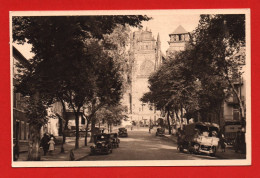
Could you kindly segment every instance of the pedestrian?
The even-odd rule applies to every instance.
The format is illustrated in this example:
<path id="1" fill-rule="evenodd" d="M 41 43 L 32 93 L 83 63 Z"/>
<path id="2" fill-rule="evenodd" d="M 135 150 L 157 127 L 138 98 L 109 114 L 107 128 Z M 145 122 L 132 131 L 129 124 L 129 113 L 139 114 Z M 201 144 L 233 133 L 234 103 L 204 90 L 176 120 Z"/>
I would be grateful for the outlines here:
<path id="1" fill-rule="evenodd" d="M 52 151 L 53 152 L 55 148 L 54 144 L 55 146 L 54 137 L 51 137 L 51 140 L 48 142 L 49 146 L 49 150 L 52 155 Z"/>
<path id="2" fill-rule="evenodd" d="M 49 144 L 50 138 L 47 134 L 46 132 L 41 140 L 40 146 L 42 147 L 44 152 L 44 155 L 45 157 L 49 149 Z"/>
<path id="3" fill-rule="evenodd" d="M 221 149 L 222 151 L 220 152 L 225 152 L 226 144 L 226 140 L 224 136 L 224 134 L 222 134 L 220 138 L 220 143 Z"/>

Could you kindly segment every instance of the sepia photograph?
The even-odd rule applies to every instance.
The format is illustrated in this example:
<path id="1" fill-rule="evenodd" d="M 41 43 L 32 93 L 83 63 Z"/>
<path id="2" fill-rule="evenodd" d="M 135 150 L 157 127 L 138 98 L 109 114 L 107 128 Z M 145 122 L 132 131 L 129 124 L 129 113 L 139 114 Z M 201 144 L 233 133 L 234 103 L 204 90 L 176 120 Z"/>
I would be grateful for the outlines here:
<path id="1" fill-rule="evenodd" d="M 11 100 L 11 123 L 12 167 L 57 167 L 142 166 L 210 166 L 251 165 L 251 72 L 250 9 L 198 9 L 196 10 L 155 10 L 81 11 L 10 11 L 10 38 Z"/>

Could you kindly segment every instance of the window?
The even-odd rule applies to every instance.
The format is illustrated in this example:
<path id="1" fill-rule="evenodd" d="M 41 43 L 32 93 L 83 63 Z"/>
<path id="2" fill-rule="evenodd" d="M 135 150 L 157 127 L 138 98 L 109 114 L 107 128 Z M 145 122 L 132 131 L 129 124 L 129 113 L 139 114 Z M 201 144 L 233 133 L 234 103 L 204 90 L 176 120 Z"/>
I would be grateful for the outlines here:
<path id="1" fill-rule="evenodd" d="M 233 108 L 233 120 L 240 120 L 240 114 L 239 109 L 237 109 Z"/>
<path id="2" fill-rule="evenodd" d="M 179 41 L 182 41 L 182 35 L 178 35 L 179 37 Z"/>

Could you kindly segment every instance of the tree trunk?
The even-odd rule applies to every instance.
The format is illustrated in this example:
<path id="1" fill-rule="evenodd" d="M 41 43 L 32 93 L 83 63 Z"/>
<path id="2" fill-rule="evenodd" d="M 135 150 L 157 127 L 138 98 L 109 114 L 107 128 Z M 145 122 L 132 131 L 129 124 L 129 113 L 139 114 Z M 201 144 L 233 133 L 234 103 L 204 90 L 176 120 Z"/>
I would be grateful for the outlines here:
<path id="1" fill-rule="evenodd" d="M 89 123 L 89 119 L 85 119 L 87 120 L 86 128 L 85 139 L 85 146 L 87 146 L 87 142 L 88 130 Z"/>
<path id="2" fill-rule="evenodd" d="M 64 145 L 66 141 L 66 136 L 64 131 L 68 129 L 68 119 L 66 117 L 66 108 L 65 104 L 61 98 L 60 100 L 62 104 L 63 111 L 62 113 L 62 117 L 65 121 L 65 123 L 64 128 L 62 124 L 62 134 L 63 138 L 61 146 L 61 153 L 64 153 L 65 149 L 64 151 Z"/>
<path id="3" fill-rule="evenodd" d="M 170 115 L 169 109 L 167 109 L 167 120 L 168 124 L 169 134 L 171 134 L 171 127 L 169 115 Z"/>
<path id="4" fill-rule="evenodd" d="M 75 149 L 78 149 L 79 147 L 79 113 L 77 113 L 79 112 L 75 113 L 76 118 L 75 116 L 76 128 L 76 136 L 75 145 Z"/>
<path id="5" fill-rule="evenodd" d="M 183 130 L 183 107 L 181 105 L 181 130 Z"/>
<path id="6" fill-rule="evenodd" d="M 40 128 L 39 128 L 35 126 L 30 125 L 30 137 L 29 144 L 28 157 L 28 161 L 40 161 L 41 157 L 40 150 Z"/>
<path id="7" fill-rule="evenodd" d="M 91 135 L 90 142 L 91 144 L 94 140 L 95 128 L 95 121 L 96 123 L 95 118 L 92 118 L 91 123 Z"/>

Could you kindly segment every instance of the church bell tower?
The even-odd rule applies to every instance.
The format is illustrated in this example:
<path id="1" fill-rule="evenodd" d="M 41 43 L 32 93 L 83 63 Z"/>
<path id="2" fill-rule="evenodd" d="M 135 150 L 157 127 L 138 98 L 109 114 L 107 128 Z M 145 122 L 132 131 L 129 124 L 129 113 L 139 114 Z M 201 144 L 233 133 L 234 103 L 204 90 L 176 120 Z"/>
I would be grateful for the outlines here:
<path id="1" fill-rule="evenodd" d="M 177 27 L 175 31 L 170 34 L 169 33 L 170 41 L 168 41 L 169 47 L 166 52 L 167 57 L 168 56 L 172 53 L 178 52 L 179 51 L 183 51 L 185 48 L 185 44 L 189 41 L 190 37 L 190 35 L 181 25 Z"/>

